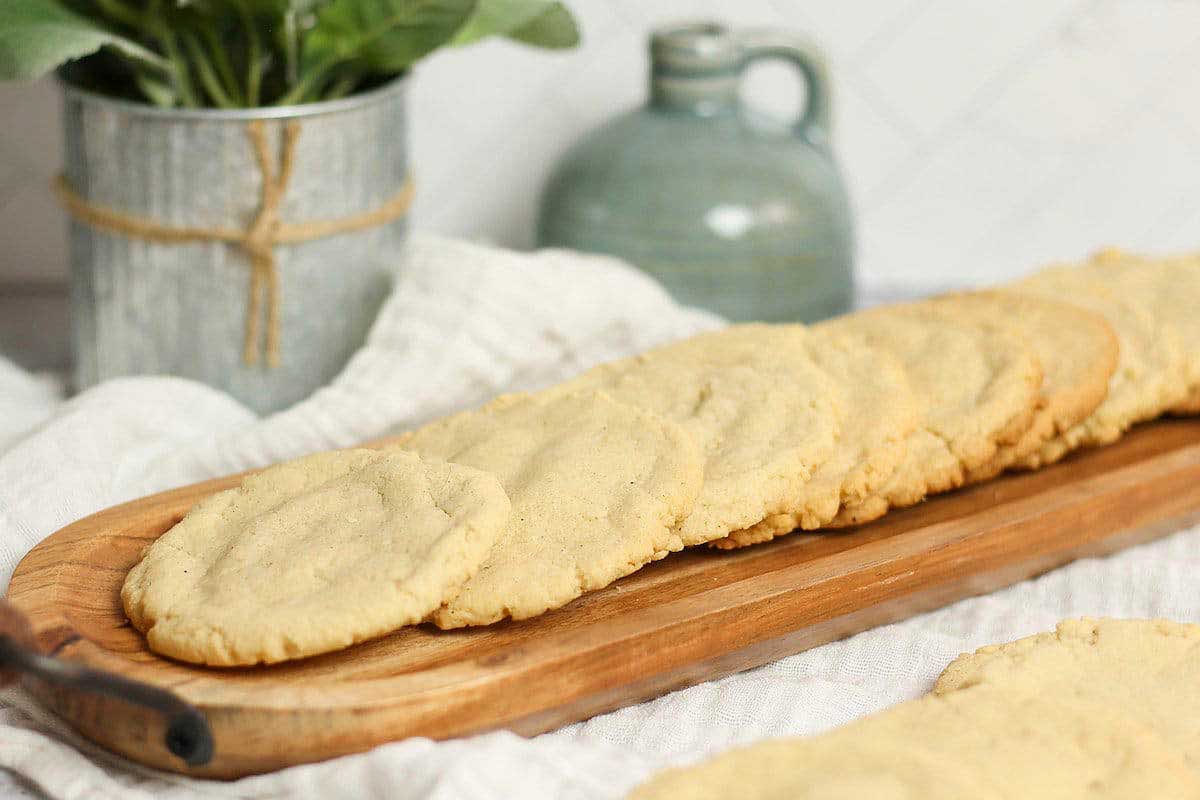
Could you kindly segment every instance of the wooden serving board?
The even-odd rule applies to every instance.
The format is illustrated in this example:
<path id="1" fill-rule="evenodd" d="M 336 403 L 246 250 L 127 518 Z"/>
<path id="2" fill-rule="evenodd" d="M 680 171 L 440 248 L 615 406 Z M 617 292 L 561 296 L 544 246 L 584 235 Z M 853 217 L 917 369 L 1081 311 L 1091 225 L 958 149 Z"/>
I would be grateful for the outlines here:
<path id="1" fill-rule="evenodd" d="M 1007 585 L 1083 556 L 1103 554 L 1163 535 L 1200 520 L 1200 420 L 1173 420 L 1142 427 L 1112 447 L 1086 452 L 1040 472 L 1010 476 L 944 496 L 851 531 L 788 537 L 734 553 L 699 549 L 670 557 L 564 608 L 534 620 L 449 632 L 421 625 L 336 653 L 271 667 L 216 669 L 181 664 L 152 654 L 123 616 L 118 589 L 143 547 L 177 522 L 201 498 L 239 483 L 237 476 L 181 488 L 100 512 L 52 534 L 20 563 L 8 591 L 8 599 L 28 615 L 44 650 L 173 690 L 206 712 L 215 735 L 215 757 L 194 775 L 233 777 L 346 754 L 407 736 L 456 737 L 502 727 L 532 734 L 782 657 L 876 626 Z M 54 689 L 31 681 L 30 689 L 87 737 L 143 763 L 182 772 L 184 766 L 163 748 L 161 723 L 118 701 Z"/>

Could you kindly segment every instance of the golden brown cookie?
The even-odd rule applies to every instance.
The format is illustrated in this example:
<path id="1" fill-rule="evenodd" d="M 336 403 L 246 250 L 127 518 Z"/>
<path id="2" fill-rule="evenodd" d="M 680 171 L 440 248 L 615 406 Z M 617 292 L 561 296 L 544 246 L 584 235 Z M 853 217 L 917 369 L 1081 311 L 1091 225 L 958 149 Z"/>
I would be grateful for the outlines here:
<path id="1" fill-rule="evenodd" d="M 870 347 L 857 338 L 818 332 L 814 337 L 813 353 L 816 361 L 838 384 L 842 407 L 842 434 L 838 439 L 832 457 L 819 467 L 802 489 L 795 511 L 770 516 L 758 524 L 711 543 L 717 549 L 732 549 L 766 541 L 800 528 L 811 531 L 831 521 L 843 504 L 857 504 L 881 487 L 891 476 L 907 452 L 907 440 L 921 419 L 921 409 L 898 360 L 885 350 Z"/>
<path id="2" fill-rule="evenodd" d="M 479 568 L 508 523 L 510 503 L 496 478 L 472 468 L 417 457 L 414 453 L 352 450 L 318 454 L 277 465 L 246 478 L 241 487 L 214 495 L 194 507 L 182 521 L 152 544 L 125 580 L 121 597 L 128 617 L 156 652 L 192 662 L 223 666 L 271 663 L 336 650 L 419 621 L 452 597 Z"/>
<path id="3" fill-rule="evenodd" d="M 681 542 L 689 546 L 720 539 L 776 513 L 807 513 L 812 505 L 828 502 L 808 490 L 811 475 L 834 454 L 842 412 L 841 387 L 819 363 L 820 341 L 801 325 L 752 324 L 729 327 L 654 349 L 635 357 L 601 365 L 542 394 L 550 396 L 581 390 L 600 390 L 621 401 L 677 422 L 699 443 L 705 454 L 704 485 L 692 511 L 679 527 Z"/>
<path id="4" fill-rule="evenodd" d="M 1077 306 L 1032 295 L 995 290 L 943 296 L 928 301 L 940 309 L 978 322 L 1016 329 L 1030 343 L 1043 369 L 1039 406 L 1029 430 L 1014 443 L 1000 447 L 994 459 L 967 472 L 967 482 L 974 482 L 990 478 L 1037 451 L 1044 442 L 1061 434 L 1093 413 L 1107 395 L 1109 381 L 1115 371 L 1118 357 L 1118 343 L 1111 327 L 1102 316 Z"/>
<path id="5" fill-rule="evenodd" d="M 1195 255 L 1164 258 L 1143 257 L 1110 248 L 1095 254 L 1088 268 L 1102 280 L 1120 293 L 1132 296 L 1161 323 L 1175 330 L 1182 345 L 1187 396 L 1169 411 L 1180 414 L 1200 414 L 1200 256 Z"/>
<path id="6" fill-rule="evenodd" d="M 1005 288 L 1073 304 L 1100 314 L 1108 321 L 1119 342 L 1118 366 L 1111 379 L 1105 399 L 1087 418 L 1047 441 L 1019 464 L 1033 469 L 1057 461 L 1076 448 L 1112 443 L 1134 424 L 1151 419 L 1185 402 L 1188 392 L 1182 343 L 1176 327 L 1157 317 L 1127 289 L 1099 277 L 1098 270 L 1087 265 L 1060 265 L 1046 268 Z"/>
<path id="7" fill-rule="evenodd" d="M 675 528 L 689 514 L 702 485 L 704 460 L 697 443 L 677 424 L 594 391 L 547 396 L 513 395 L 500 397 L 479 409 L 435 421 L 403 437 L 396 446 L 427 456 L 473 467 L 497 476 L 513 503 L 508 525 L 479 569 L 457 594 L 429 617 L 441 629 L 490 624 L 506 617 L 524 619 L 564 605 L 585 592 L 601 588 L 684 545 Z"/>
<path id="8" fill-rule="evenodd" d="M 857 503 L 847 503 L 831 523 L 832 528 L 874 520 L 891 508 L 912 505 L 928 495 L 961 486 L 967 473 L 991 462 L 1001 447 L 1015 443 L 1029 429 L 1039 402 L 1042 369 L 1032 348 L 1020 334 L 939 309 L 935 304 L 917 303 L 877 308 L 821 323 L 815 330 L 860 336 L 871 346 L 893 354 L 902 365 L 921 407 L 922 419 L 916 431 L 908 437 L 906 456 L 883 487 Z"/>

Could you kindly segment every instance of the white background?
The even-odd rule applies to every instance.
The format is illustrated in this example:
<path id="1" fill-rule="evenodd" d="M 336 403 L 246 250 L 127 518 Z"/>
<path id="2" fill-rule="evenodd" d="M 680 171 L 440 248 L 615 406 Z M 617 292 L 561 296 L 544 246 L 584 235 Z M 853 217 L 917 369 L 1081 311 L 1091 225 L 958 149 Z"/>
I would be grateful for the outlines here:
<path id="1" fill-rule="evenodd" d="M 835 72 L 836 145 L 850 183 L 859 224 L 861 284 L 875 294 L 911 293 L 998 280 L 1055 259 L 1075 258 L 1108 243 L 1155 251 L 1192 249 L 1200 238 L 1200 0 L 707 0 L 568 0 L 582 23 L 586 44 L 574 52 L 549 54 L 499 42 L 437 55 L 418 68 L 410 97 L 414 165 L 420 192 L 414 215 L 416 227 L 521 247 L 530 246 L 537 195 L 551 165 L 582 133 L 618 112 L 639 104 L 645 93 L 645 32 L 658 23 L 710 16 L 739 25 L 785 26 L 806 33 L 825 46 Z M 56 92 L 46 85 L 0 86 L 0 346 L 25 361 L 16 349 L 62 353 L 45 313 L 32 314 L 23 293 L 54 299 L 65 276 L 64 224 L 46 188 L 61 161 Z M 799 86 L 784 66 L 756 69 L 747 92 L 755 103 L 786 113 L 799 107 Z M 39 330 L 12 332 L 22 309 Z"/>

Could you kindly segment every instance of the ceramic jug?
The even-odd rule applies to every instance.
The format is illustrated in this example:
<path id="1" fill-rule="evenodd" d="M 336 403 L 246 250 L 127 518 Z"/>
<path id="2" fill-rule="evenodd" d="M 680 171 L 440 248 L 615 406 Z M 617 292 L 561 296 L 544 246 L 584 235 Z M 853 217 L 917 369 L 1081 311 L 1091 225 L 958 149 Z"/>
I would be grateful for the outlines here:
<path id="1" fill-rule="evenodd" d="M 645 107 L 616 118 L 584 138 L 555 168 L 540 200 L 538 244 L 618 255 L 655 276 L 681 302 L 714 310 L 732 320 L 811 321 L 848 310 L 853 300 L 853 225 L 846 190 L 830 148 L 830 88 L 822 56 L 799 37 L 783 32 L 732 32 L 719 25 L 706 23 L 659 29 L 651 37 L 650 99 Z M 740 80 L 749 64 L 764 58 L 782 59 L 796 66 L 806 85 L 806 105 L 798 121 L 766 119 L 739 103 Z"/>

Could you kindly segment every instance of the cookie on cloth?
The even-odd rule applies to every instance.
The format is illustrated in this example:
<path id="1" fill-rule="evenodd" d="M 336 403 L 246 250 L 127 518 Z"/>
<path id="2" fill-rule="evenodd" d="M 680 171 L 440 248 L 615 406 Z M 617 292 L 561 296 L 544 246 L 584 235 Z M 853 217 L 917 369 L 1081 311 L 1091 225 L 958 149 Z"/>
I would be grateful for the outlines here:
<path id="1" fill-rule="evenodd" d="M 604 586 L 684 546 L 675 527 L 690 511 L 702 486 L 704 461 L 700 448 L 678 424 L 594 391 L 553 395 L 507 395 L 480 408 L 435 421 L 399 439 L 396 446 L 430 457 L 471 466 L 498 477 L 513 505 L 508 525 L 481 567 L 456 596 L 430 615 L 431 622 L 444 629 L 490 624 L 507 617 L 521 620 L 564 605 L 584 593 Z"/>
<path id="2" fill-rule="evenodd" d="M 830 522 L 843 504 L 858 504 L 884 484 L 904 458 L 907 450 L 906 441 L 921 419 L 921 409 L 900 363 L 887 351 L 869 346 L 857 338 L 815 333 L 813 351 L 816 361 L 837 383 L 843 407 L 841 433 L 831 458 L 819 466 L 801 490 L 800 499 L 794 511 L 770 516 L 752 527 L 735 532 L 709 545 L 719 549 L 732 549 L 767 541 L 797 529 L 814 530 Z"/>
<path id="3" fill-rule="evenodd" d="M 1200 626 L 1145 620 L 1067 620 L 1051 633 L 979 650 L 950 664 L 932 693 L 814 737 L 769 741 L 725 753 L 696 766 L 664 771 L 632 792 L 630 800 L 713 800 L 726 797 L 799 800 L 922 799 L 1102 800 L 1124 798 L 1192 798 L 1200 796 L 1200 664 Z"/>
<path id="4" fill-rule="evenodd" d="M 1149 258 L 1126 253 L 1114 248 L 1109 248 L 1096 254 L 1089 263 L 1089 271 L 1122 294 L 1132 296 L 1161 323 L 1175 329 L 1182 346 L 1187 394 L 1183 401 L 1168 409 L 1175 414 L 1200 414 L 1200 255 L 1163 258 Z"/>
<path id="5" fill-rule="evenodd" d="M 1084 265 L 1060 265 L 1046 268 L 1005 288 L 1070 303 L 1101 314 L 1111 326 L 1119 343 L 1118 366 L 1111 379 L 1105 399 L 1091 415 L 1043 444 L 1021 462 L 1020 466 L 1034 468 L 1057 461 L 1070 452 L 1081 447 L 1110 444 L 1136 423 L 1152 419 L 1185 402 L 1188 394 L 1183 347 L 1177 328 L 1160 319 L 1129 292 L 1098 278 L 1094 269 Z"/>
<path id="6" fill-rule="evenodd" d="M 1039 403 L 1042 369 L 1030 344 L 1018 333 L 940 310 L 934 303 L 918 303 L 870 309 L 815 325 L 815 330 L 859 336 L 870 346 L 892 354 L 900 362 L 920 406 L 921 422 L 906 442 L 906 456 L 885 484 L 860 502 L 845 504 L 831 524 L 832 528 L 874 520 L 891 509 L 913 505 L 931 494 L 960 487 L 968 473 L 994 460 L 1000 448 L 1018 441 L 1031 425 Z"/>
<path id="7" fill-rule="evenodd" d="M 859 722 L 816 737 L 767 740 L 723 753 L 696 765 L 664 770 L 630 792 L 628 800 L 864 800 L 999 800 L 1004 796 L 985 789 L 965 765 L 947 761 L 913 746 L 915 735 L 900 743 L 868 732 L 859 736 Z"/>
<path id="8" fill-rule="evenodd" d="M 980 686 L 964 691 L 910 701 L 815 737 L 765 742 L 725 753 L 696 767 L 663 771 L 630 794 L 630 800 L 711 800 L 734 797 L 750 800 L 1031 800 L 1125 800 L 1143 797 L 1182 799 L 1198 797 L 1200 783 L 1188 767 L 1178 742 L 1165 731 L 1145 724 L 1117 708 L 1087 696 L 1086 682 L 1075 691 L 1052 691 L 1008 685 L 1002 687 Z"/>
<path id="9" fill-rule="evenodd" d="M 943 695 L 978 686 L 1031 689 L 1044 693 L 1081 696 L 1116 709 L 1166 735 L 1182 749 L 1185 759 L 1200 781 L 1200 625 L 1155 620 L 1085 619 L 1060 621 L 1054 632 L 1042 633 L 1005 644 L 988 646 L 955 659 L 943 672 L 932 691 Z"/>
<path id="10" fill-rule="evenodd" d="M 452 597 L 479 568 L 508 523 L 510 503 L 497 479 L 476 469 L 420 458 L 411 453 L 349 450 L 314 455 L 270 467 L 245 479 L 241 487 L 216 494 L 195 506 L 182 521 L 150 545 L 124 581 L 122 599 L 127 616 L 156 652 L 191 662 L 222 666 L 272 663 L 340 649 L 419 621 Z"/>
<path id="11" fill-rule="evenodd" d="M 1119 348 L 1113 329 L 1101 315 L 1072 304 L 1021 293 L 992 290 L 943 296 L 927 301 L 950 313 L 1020 331 L 1031 345 L 1043 369 L 1039 406 L 1029 429 L 1014 443 L 1000 447 L 994 459 L 968 472 L 967 481 L 974 482 L 990 478 L 1036 452 L 1044 442 L 1061 434 L 1093 413 L 1107 395 L 1109 382 L 1116 368 Z"/>
<path id="12" fill-rule="evenodd" d="M 819 502 L 808 489 L 810 477 L 835 454 L 843 403 L 841 386 L 819 362 L 820 341 L 801 325 L 747 324 L 706 333 L 626 359 L 601 365 L 545 393 L 551 396 L 579 390 L 601 390 L 618 400 L 677 422 L 700 444 L 705 458 L 704 485 L 692 511 L 677 529 L 683 545 L 690 546 L 720 539 L 775 514 L 805 511 L 808 504 Z"/>

